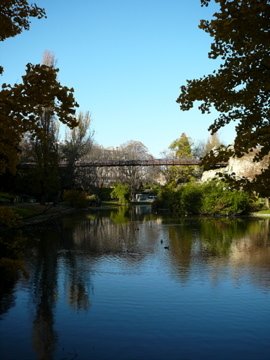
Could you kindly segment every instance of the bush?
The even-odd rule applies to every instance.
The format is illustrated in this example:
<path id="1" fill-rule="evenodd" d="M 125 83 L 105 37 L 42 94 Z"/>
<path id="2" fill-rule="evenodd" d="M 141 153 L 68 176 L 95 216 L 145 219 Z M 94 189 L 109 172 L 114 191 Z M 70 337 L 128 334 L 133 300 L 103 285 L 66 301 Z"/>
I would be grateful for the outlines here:
<path id="1" fill-rule="evenodd" d="M 228 189 L 224 183 L 211 182 L 206 184 L 190 183 L 186 184 L 177 189 L 168 186 L 163 188 L 158 194 L 157 205 L 158 208 L 168 208 L 171 212 L 183 215 L 198 215 L 202 214 L 207 215 L 238 215 L 248 213 L 251 209 L 253 203 L 253 199 L 246 192 L 233 190 Z"/>
<path id="2" fill-rule="evenodd" d="M 87 196 L 88 196 L 86 192 L 78 190 L 65 190 L 63 196 L 63 200 L 69 205 L 76 208 L 84 208 L 88 206 L 88 201 L 89 203 Z"/>
<path id="3" fill-rule="evenodd" d="M 203 194 L 202 209 L 202 213 L 207 214 L 213 215 L 217 214 L 222 215 L 237 215 L 241 214 L 248 213 L 251 207 L 252 200 L 248 194 L 243 191 L 231 190 L 226 188 L 225 184 L 212 182 L 203 186 L 204 189 Z"/>
<path id="4" fill-rule="evenodd" d="M 175 188 L 169 185 L 160 189 L 157 195 L 157 198 L 155 202 L 155 207 L 158 208 L 167 209 L 174 213 L 180 212 L 181 204 L 180 192 L 175 190 Z"/>
<path id="5" fill-rule="evenodd" d="M 183 186 L 181 193 L 181 212 L 188 215 L 196 215 L 200 214 L 202 205 L 202 201 L 203 195 L 202 186 L 199 185 L 194 183 L 190 183 Z"/>
<path id="6" fill-rule="evenodd" d="M 97 188 L 99 189 L 95 189 L 95 193 L 96 191 L 98 195 L 100 200 L 103 201 L 107 201 L 111 200 L 111 195 L 112 189 L 110 188 Z"/>
<path id="7" fill-rule="evenodd" d="M 116 184 L 114 188 L 111 193 L 111 198 L 113 199 L 117 199 L 120 204 L 126 204 L 129 202 L 130 192 L 129 186 L 125 184 Z"/>

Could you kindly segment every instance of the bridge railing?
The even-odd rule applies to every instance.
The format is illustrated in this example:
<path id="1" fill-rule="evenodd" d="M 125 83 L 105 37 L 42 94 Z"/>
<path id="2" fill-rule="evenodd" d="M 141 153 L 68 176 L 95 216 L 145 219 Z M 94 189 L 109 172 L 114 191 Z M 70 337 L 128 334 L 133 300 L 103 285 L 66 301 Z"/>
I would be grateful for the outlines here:
<path id="1" fill-rule="evenodd" d="M 170 159 L 156 159 L 144 159 L 143 160 L 137 159 L 127 160 L 129 159 L 119 160 L 101 160 L 79 161 L 74 164 L 77 167 L 111 167 L 134 166 L 190 166 L 201 165 L 201 161 L 197 159 L 192 158 Z M 21 164 L 20 163 L 20 167 L 25 168 L 29 168 L 37 166 L 35 162 L 26 162 Z M 68 166 L 68 162 L 60 162 L 59 166 L 64 168 Z"/>
<path id="2" fill-rule="evenodd" d="M 126 160 L 128 159 L 122 160 L 96 160 L 90 161 L 84 162 L 86 161 L 77 162 L 76 165 L 78 167 L 84 167 L 93 166 L 100 167 L 98 166 L 105 167 L 130 166 L 163 166 L 168 165 L 166 166 L 173 165 L 199 165 L 200 163 L 201 162 L 195 159 L 186 159 L 182 158 L 184 159 L 152 159 L 142 160 L 138 159 Z"/>
<path id="3" fill-rule="evenodd" d="M 144 159 L 143 160 L 137 159 L 133 159 L 129 160 L 125 159 L 119 160 L 97 160 L 83 161 L 79 161 L 75 163 L 75 167 L 81 168 L 102 167 L 112 167 L 135 166 L 197 166 L 202 166 L 202 161 L 197 159 L 192 158 L 170 159 L 156 159 Z M 19 168 L 34 168 L 37 164 L 34 162 L 26 162 L 19 164 Z M 213 165 L 213 168 L 218 168 L 225 167 L 228 163 L 219 163 Z M 64 168 L 68 166 L 68 162 L 60 162 L 58 166 L 61 168 Z"/>

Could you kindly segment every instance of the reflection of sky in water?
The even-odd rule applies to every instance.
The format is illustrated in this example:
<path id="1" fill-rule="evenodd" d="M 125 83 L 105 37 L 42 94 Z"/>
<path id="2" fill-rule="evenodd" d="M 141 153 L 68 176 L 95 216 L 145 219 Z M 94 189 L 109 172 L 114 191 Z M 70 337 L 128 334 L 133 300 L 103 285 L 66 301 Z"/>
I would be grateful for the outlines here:
<path id="1" fill-rule="evenodd" d="M 81 216 L 64 220 L 58 238 L 54 238 L 54 248 L 37 249 L 37 254 L 31 265 L 31 277 L 28 283 L 18 285 L 15 289 L 15 306 L 2 315 L 0 337 L 4 340 L 1 352 L 8 358 L 33 359 L 47 352 L 48 359 L 53 354 L 55 359 L 207 359 L 268 359 L 270 350 L 270 282 L 270 261 L 268 221 L 235 221 L 224 223 L 220 221 L 183 221 L 177 222 L 160 218 L 135 218 L 130 222 L 114 223 L 115 218 L 105 217 L 100 218 Z M 43 338 L 47 339 L 48 349 L 40 344 Z M 44 260 L 49 259 L 47 268 L 42 261 L 38 262 L 39 257 Z M 37 269 L 34 264 L 44 264 Z M 10 346 L 16 340 L 17 347 Z"/>

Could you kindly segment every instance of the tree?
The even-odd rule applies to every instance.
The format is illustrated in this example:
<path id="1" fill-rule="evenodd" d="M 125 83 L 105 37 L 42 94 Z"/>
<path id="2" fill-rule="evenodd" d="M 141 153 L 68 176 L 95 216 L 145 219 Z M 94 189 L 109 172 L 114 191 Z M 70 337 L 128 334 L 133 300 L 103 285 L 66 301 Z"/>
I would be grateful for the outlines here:
<path id="1" fill-rule="evenodd" d="M 22 123 L 16 118 L 12 118 L 11 113 L 16 103 L 16 98 L 14 101 L 13 90 L 11 86 L 3 84 L 0 93 L 0 174 L 4 173 L 7 169 L 14 173 L 18 157 L 19 147 L 18 145 L 20 141 L 22 133 Z M 29 5 L 27 0 L 3 0 L 0 4 L 0 41 L 3 41 L 8 38 L 19 34 L 24 30 L 28 30 L 30 26 L 30 18 L 33 17 L 39 18 L 46 17 L 45 10 L 39 7 L 35 4 Z M 0 65 L 0 75 L 3 71 L 3 69 Z"/>
<path id="2" fill-rule="evenodd" d="M 41 202 L 51 199 L 56 199 L 56 195 L 59 191 L 60 181 L 58 165 L 59 165 L 58 146 L 58 141 L 59 125 L 58 120 L 52 110 L 52 106 L 54 106 L 54 100 L 46 107 L 45 105 L 38 121 L 39 134 L 35 131 L 30 137 L 30 142 L 34 159 L 36 163 L 36 167 L 34 171 L 34 178 L 36 181 L 36 186 L 37 194 Z M 54 55 L 47 51 L 43 55 L 42 64 L 50 68 L 54 68 L 56 63 Z"/>
<path id="3" fill-rule="evenodd" d="M 182 133 L 180 137 L 172 142 L 169 147 L 169 149 L 173 151 L 173 154 L 175 158 L 191 158 L 192 156 L 191 148 L 191 144 L 189 139 L 185 133 Z"/>
<path id="4" fill-rule="evenodd" d="M 119 181 L 128 185 L 130 189 L 131 194 L 131 198 L 134 198 L 136 192 L 144 185 L 148 183 L 153 183 L 155 178 L 157 177 L 157 173 L 155 167 L 143 166 L 124 166 L 117 169 Z M 153 158 L 149 153 L 148 149 L 142 142 L 138 141 L 130 141 L 120 146 L 118 150 L 119 155 L 118 155 L 120 159 L 129 160 L 149 160 Z"/>
<path id="5" fill-rule="evenodd" d="M 48 130 L 49 123 L 49 118 L 57 118 L 64 124 L 72 128 L 78 124 L 75 115 L 75 110 L 78 105 L 75 100 L 73 94 L 73 89 L 62 85 L 57 80 L 58 69 L 42 64 L 35 65 L 29 64 L 26 67 L 26 73 L 22 78 L 22 83 L 13 85 L 15 86 L 3 84 L 0 94 L 0 174 L 7 170 L 15 172 L 16 166 L 18 161 L 19 143 L 24 133 L 28 132 L 34 139 L 44 139 Z"/>
<path id="6" fill-rule="evenodd" d="M 128 185 L 126 184 L 116 184 L 113 189 L 111 193 L 112 200 L 113 199 L 117 199 L 120 204 L 127 204 L 129 201 L 130 193 L 130 189 Z"/>
<path id="7" fill-rule="evenodd" d="M 90 126 L 91 120 L 89 112 L 84 113 L 80 112 L 77 117 L 78 126 L 74 128 L 67 134 L 65 142 L 62 148 L 63 158 L 67 163 L 67 167 L 65 173 L 65 186 L 69 188 L 74 188 L 77 177 L 77 182 L 82 183 L 82 179 L 78 179 L 75 164 L 84 157 L 91 151 L 93 133 L 90 132 Z"/>
<path id="8" fill-rule="evenodd" d="M 182 183 L 185 183 L 189 181 L 194 177 L 195 173 L 195 166 L 171 166 L 167 168 L 163 172 L 165 176 L 167 183 L 175 185 Z M 182 133 L 180 137 L 172 142 L 169 147 L 171 151 L 169 157 L 176 159 L 180 159 L 182 158 L 189 159 L 193 157 L 192 150 L 192 145 L 190 140 L 185 133 Z"/>
<path id="9" fill-rule="evenodd" d="M 214 39 L 208 56 L 212 59 L 219 59 L 220 63 L 219 68 L 211 74 L 198 79 L 188 80 L 186 85 L 181 86 L 181 93 L 177 100 L 180 105 L 181 110 L 188 110 L 192 108 L 195 102 L 199 100 L 199 108 L 202 113 L 208 113 L 214 108 L 218 111 L 219 115 L 209 129 L 213 135 L 221 128 L 230 123 L 236 123 L 236 136 L 233 147 L 228 147 L 220 152 L 219 156 L 211 152 L 207 162 L 214 162 L 227 161 L 230 156 L 240 157 L 249 152 L 256 150 L 255 161 L 259 161 L 270 152 L 270 143 L 269 139 L 270 129 L 270 115 L 269 98 L 270 86 L 269 82 L 270 72 L 270 0 L 214 0 L 221 7 L 213 16 L 212 20 L 201 20 L 199 27 L 209 34 Z M 259 177 L 269 189 L 270 175 L 270 165 Z M 212 0 L 201 0 L 202 6 L 207 6 Z M 259 178 L 253 183 L 255 189 Z"/>
<path id="10" fill-rule="evenodd" d="M 21 161 L 31 161 L 36 163 L 35 168 L 24 173 L 20 171 L 20 179 L 23 184 L 31 176 L 31 188 L 26 187 L 23 191 L 39 198 L 41 202 L 48 200 L 56 200 L 60 185 L 58 139 L 59 121 L 65 122 L 70 127 L 77 125 L 75 114 L 76 103 L 73 97 L 72 90 L 61 86 L 57 79 L 57 69 L 54 68 L 55 58 L 51 53 L 47 52 L 43 56 L 42 65 L 29 66 L 27 74 L 23 79 L 23 83 L 10 88 L 9 90 L 13 97 L 9 109 L 5 101 L 2 114 L 6 111 L 6 122 L 2 123 L 4 128 L 8 123 L 10 131 L 18 132 L 18 139 L 12 143 L 17 146 L 14 151 L 15 158 L 11 165 L 15 168 L 11 169 L 6 162 L 6 170 L 15 172 L 16 168 L 16 164 L 19 159 L 18 154 L 15 150 L 20 152 Z M 3 139 L 3 143 L 9 140 L 4 134 Z M 9 159 L 9 152 L 6 152 L 6 159 Z M 2 172 L 5 170 L 3 163 Z M 1 151 L 0 155 L 5 155 Z M 20 141 L 22 137 L 24 141 Z"/>
<path id="11" fill-rule="evenodd" d="M 28 0 L 2 0 L 0 4 L 0 41 L 3 41 L 9 37 L 13 37 L 19 34 L 24 30 L 29 30 L 30 26 L 30 19 L 31 17 L 40 19 L 46 17 L 45 10 L 39 7 L 35 4 L 29 5 Z M 2 72 L 4 68 L 0 67 L 0 75 Z"/>

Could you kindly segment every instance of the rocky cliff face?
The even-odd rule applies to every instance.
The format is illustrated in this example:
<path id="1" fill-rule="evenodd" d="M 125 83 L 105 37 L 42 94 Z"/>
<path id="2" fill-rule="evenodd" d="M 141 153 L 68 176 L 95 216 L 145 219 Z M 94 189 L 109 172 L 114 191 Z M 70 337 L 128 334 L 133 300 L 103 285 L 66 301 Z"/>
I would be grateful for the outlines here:
<path id="1" fill-rule="evenodd" d="M 202 176 L 201 181 L 203 182 L 208 181 L 216 177 L 217 177 L 217 173 L 231 174 L 234 173 L 237 177 L 242 178 L 244 177 L 251 180 L 257 175 L 261 173 L 263 169 L 267 168 L 269 166 L 270 156 L 266 156 L 262 161 L 258 162 L 253 161 L 255 154 L 254 152 L 247 154 L 240 158 L 230 158 L 228 164 L 225 168 L 214 170 L 205 171 Z"/>

